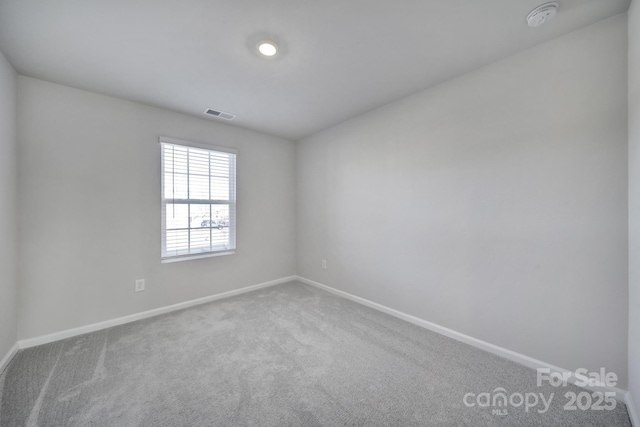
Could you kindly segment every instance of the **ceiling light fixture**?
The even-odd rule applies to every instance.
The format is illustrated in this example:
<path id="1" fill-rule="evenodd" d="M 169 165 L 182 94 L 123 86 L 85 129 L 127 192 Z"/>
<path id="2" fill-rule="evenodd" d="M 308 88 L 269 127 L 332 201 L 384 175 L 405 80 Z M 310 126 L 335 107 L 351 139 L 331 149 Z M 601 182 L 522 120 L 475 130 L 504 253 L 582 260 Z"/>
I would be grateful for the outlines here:
<path id="1" fill-rule="evenodd" d="M 258 51 L 263 55 L 269 57 L 273 57 L 277 52 L 277 45 L 273 42 L 272 41 L 264 40 L 265 41 L 260 41 L 257 45 Z"/>
<path id="2" fill-rule="evenodd" d="M 537 27 L 552 19 L 556 14 L 558 6 L 558 2 L 549 2 L 539 6 L 533 10 L 529 13 L 526 19 L 527 22 L 530 27 Z"/>

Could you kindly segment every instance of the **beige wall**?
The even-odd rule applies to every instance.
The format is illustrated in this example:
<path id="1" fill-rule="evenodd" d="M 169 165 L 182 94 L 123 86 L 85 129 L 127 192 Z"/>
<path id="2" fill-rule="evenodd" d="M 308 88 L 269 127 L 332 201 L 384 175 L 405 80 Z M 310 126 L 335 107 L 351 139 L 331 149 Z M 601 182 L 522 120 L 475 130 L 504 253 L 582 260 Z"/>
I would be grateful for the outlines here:
<path id="1" fill-rule="evenodd" d="M 19 338 L 24 339 L 118 317 L 289 276 L 295 274 L 294 233 L 294 142 L 234 127 L 21 76 L 18 80 L 19 183 L 21 222 Z M 238 149 L 237 253 L 233 255 L 164 264 L 160 264 L 160 149 L 157 139 L 162 135 Z M 146 278 L 146 292 L 134 293 L 134 280 Z"/>
<path id="2" fill-rule="evenodd" d="M 17 211 L 16 182 L 17 172 L 16 165 L 17 161 L 16 142 L 16 81 L 17 77 L 15 71 L 0 52 L 0 360 L 2 360 L 16 342 L 17 320 L 16 308 L 17 288 Z"/>
<path id="3" fill-rule="evenodd" d="M 628 53 L 629 69 L 629 95 L 628 99 L 629 117 L 629 240 L 629 337 L 628 341 L 629 349 L 629 390 L 634 401 L 636 411 L 640 410 L 640 6 L 638 0 L 634 0 L 629 11 L 629 49 Z"/>
<path id="4" fill-rule="evenodd" d="M 606 367 L 620 376 L 620 388 L 627 385 L 627 107 L 626 16 L 620 15 L 557 39 L 369 113 L 300 141 L 297 147 L 297 215 L 298 273 L 302 276 L 537 359 L 569 369 Z M 321 270 L 321 259 L 327 259 L 327 270 Z"/>

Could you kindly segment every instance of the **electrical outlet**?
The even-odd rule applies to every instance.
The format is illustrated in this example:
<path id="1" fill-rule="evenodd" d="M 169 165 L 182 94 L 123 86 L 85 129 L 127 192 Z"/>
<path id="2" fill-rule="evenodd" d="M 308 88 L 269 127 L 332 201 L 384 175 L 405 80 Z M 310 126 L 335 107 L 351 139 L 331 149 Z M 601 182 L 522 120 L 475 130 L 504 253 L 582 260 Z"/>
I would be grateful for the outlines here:
<path id="1" fill-rule="evenodd" d="M 327 261 L 323 259 L 321 264 L 322 268 L 322 269 L 326 270 L 327 268 Z"/>
<path id="2" fill-rule="evenodd" d="M 140 292 L 145 290 L 145 280 L 143 279 L 139 279 L 135 281 L 135 292 Z"/>

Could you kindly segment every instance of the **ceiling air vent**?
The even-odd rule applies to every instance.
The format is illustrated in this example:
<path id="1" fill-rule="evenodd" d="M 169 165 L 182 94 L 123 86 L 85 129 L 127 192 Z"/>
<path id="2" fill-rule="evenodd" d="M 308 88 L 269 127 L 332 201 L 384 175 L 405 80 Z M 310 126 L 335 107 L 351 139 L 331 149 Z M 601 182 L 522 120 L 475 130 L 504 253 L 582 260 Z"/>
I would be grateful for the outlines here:
<path id="1" fill-rule="evenodd" d="M 205 110 L 204 114 L 217 117 L 222 119 L 229 120 L 233 120 L 236 116 L 233 114 L 228 113 L 219 111 L 212 109 L 209 109 Z"/>

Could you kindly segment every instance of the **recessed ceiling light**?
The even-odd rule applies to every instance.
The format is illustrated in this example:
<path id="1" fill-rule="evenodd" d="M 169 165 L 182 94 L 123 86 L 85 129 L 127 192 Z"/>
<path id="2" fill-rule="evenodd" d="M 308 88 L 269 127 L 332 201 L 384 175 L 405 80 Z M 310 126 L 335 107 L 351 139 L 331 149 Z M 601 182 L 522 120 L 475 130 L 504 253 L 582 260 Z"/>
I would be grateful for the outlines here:
<path id="1" fill-rule="evenodd" d="M 270 57 L 274 56 L 277 52 L 277 47 L 275 43 L 271 41 L 266 41 L 266 40 L 258 43 L 257 47 L 259 52 L 263 55 L 269 57 Z"/>

